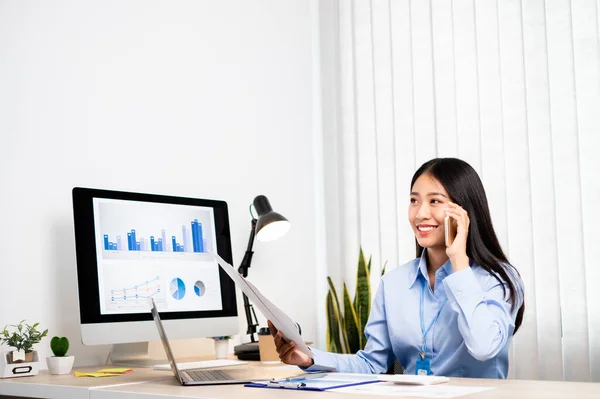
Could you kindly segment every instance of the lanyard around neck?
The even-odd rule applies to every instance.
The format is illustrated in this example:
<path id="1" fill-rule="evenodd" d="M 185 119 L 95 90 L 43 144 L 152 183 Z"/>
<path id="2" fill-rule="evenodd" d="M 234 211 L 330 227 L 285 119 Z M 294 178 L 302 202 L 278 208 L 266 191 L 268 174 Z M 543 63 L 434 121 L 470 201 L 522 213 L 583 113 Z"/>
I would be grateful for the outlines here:
<path id="1" fill-rule="evenodd" d="M 425 286 L 424 277 L 421 281 L 422 290 L 421 291 L 420 316 L 422 336 L 423 338 L 421 350 L 421 355 L 424 356 L 426 352 L 426 339 L 427 335 L 434 324 L 438 318 L 447 300 L 447 298 L 441 305 L 433 319 L 427 328 L 425 330 L 424 313 L 424 302 Z"/>

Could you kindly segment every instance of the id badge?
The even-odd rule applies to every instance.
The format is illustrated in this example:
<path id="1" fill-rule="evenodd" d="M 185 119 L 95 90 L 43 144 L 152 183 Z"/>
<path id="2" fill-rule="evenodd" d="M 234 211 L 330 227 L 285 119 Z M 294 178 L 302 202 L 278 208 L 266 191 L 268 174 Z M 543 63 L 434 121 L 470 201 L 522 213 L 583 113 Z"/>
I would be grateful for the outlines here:
<path id="1" fill-rule="evenodd" d="M 422 359 L 419 356 L 416 361 L 416 375 L 429 375 L 431 374 L 430 363 L 430 359 L 426 358 Z"/>

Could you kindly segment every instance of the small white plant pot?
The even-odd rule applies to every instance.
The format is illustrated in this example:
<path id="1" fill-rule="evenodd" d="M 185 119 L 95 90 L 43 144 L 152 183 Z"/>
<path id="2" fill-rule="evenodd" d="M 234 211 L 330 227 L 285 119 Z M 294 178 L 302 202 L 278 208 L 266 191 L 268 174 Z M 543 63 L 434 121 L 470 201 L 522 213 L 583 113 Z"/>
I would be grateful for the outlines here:
<path id="1" fill-rule="evenodd" d="M 217 359 L 223 359 L 227 357 L 229 346 L 229 340 L 225 339 L 223 340 L 214 340 L 215 350 L 215 354 Z"/>
<path id="2" fill-rule="evenodd" d="M 11 363 L 12 357 L 11 352 L 0 353 L 0 378 L 20 377 L 37 375 L 39 371 L 39 357 L 37 351 L 34 350 L 32 360 L 33 361 L 29 362 Z"/>
<path id="3" fill-rule="evenodd" d="M 61 357 L 53 356 L 51 357 L 46 357 L 48 369 L 51 375 L 52 374 L 58 375 L 63 374 L 69 374 L 72 369 L 74 361 L 74 356 L 65 356 Z"/>

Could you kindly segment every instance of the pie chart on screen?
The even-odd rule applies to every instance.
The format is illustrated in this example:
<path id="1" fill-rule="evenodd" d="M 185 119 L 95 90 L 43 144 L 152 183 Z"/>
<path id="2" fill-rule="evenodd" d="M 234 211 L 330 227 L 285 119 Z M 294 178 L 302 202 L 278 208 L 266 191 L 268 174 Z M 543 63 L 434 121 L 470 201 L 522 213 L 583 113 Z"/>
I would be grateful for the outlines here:
<path id="1" fill-rule="evenodd" d="M 206 290 L 204 283 L 201 281 L 196 281 L 194 286 L 194 290 L 197 296 L 201 297 L 205 294 Z"/>
<path id="2" fill-rule="evenodd" d="M 170 283 L 170 292 L 173 298 L 177 299 L 175 300 L 180 300 L 184 297 L 186 290 L 184 282 L 179 278 L 174 278 Z"/>

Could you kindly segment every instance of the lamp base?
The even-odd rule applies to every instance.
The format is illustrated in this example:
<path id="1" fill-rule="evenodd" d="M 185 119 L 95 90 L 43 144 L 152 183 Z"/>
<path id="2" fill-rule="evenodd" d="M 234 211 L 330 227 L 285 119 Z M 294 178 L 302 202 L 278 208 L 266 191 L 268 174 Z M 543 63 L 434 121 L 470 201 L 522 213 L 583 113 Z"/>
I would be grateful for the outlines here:
<path id="1" fill-rule="evenodd" d="M 234 355 L 240 360 L 252 360 L 259 361 L 260 359 L 259 345 L 258 342 L 249 342 L 234 346 Z"/>

